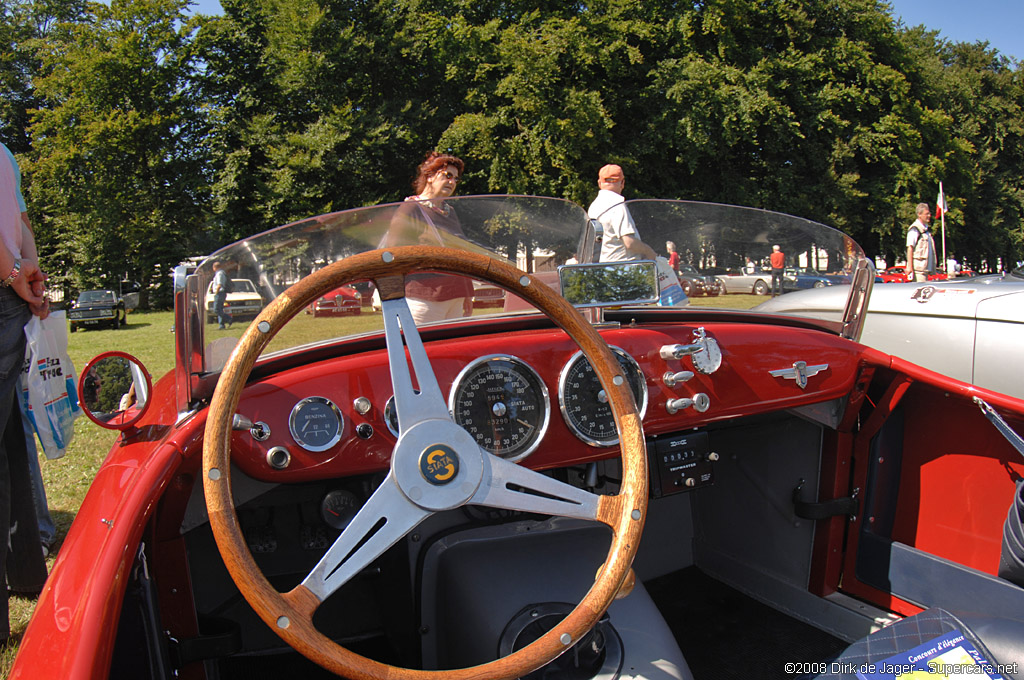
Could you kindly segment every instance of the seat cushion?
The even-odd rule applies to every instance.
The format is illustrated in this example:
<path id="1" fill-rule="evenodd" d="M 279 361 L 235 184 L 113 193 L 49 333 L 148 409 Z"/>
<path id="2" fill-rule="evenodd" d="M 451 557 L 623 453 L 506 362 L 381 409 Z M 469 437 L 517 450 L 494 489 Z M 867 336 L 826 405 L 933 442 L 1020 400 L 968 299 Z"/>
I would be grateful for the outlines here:
<path id="1" fill-rule="evenodd" d="M 945 664 L 970 663 L 972 659 L 988 671 L 990 675 L 976 674 L 979 679 L 998 678 L 1016 679 L 1024 669 L 1013 659 L 999 659 L 994 657 L 975 630 L 962 619 L 944 610 L 935 608 L 901 620 L 852 644 L 837 657 L 821 665 L 822 672 L 812 677 L 824 680 L 853 680 L 868 678 L 894 678 L 901 672 L 907 672 L 914 666 L 926 668 L 925 663 L 939 655 L 944 655 L 939 662 Z M 1017 637 L 1022 622 L 1007 621 L 1010 637 Z M 986 628 L 990 634 L 997 634 L 999 629 L 990 623 Z"/>

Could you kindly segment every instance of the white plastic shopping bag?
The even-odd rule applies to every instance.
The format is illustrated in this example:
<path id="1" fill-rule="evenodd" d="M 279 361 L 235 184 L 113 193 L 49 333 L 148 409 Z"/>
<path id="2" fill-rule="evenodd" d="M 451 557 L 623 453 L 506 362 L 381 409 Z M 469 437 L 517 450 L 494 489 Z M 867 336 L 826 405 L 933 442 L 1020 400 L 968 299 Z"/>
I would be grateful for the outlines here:
<path id="1" fill-rule="evenodd" d="M 660 293 L 659 306 L 683 306 L 688 305 L 689 301 L 678 280 L 677 274 L 673 271 L 666 258 L 658 256 L 656 260 Z"/>
<path id="2" fill-rule="evenodd" d="M 34 426 L 47 458 L 54 459 L 62 457 L 73 435 L 74 420 L 82 413 L 78 400 L 76 387 L 77 379 L 74 367 L 67 353 L 67 331 L 65 311 L 54 311 L 44 321 L 34 315 L 25 326 L 27 343 L 24 369 L 22 373 L 22 400 L 25 412 Z"/>

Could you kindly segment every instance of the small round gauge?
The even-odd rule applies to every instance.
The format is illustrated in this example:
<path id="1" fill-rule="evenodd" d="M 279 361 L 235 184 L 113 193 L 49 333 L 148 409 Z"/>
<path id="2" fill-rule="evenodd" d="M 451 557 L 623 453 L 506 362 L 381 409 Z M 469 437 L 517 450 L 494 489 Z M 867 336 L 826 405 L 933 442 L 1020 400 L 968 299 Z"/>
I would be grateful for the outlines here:
<path id="1" fill-rule="evenodd" d="M 395 437 L 399 437 L 399 427 L 397 410 L 395 404 L 395 397 L 391 396 L 387 401 L 384 408 L 384 417 L 387 428 Z"/>
<path id="2" fill-rule="evenodd" d="M 332 490 L 325 495 L 321 502 L 320 509 L 323 520 L 331 527 L 342 531 L 349 524 L 356 514 L 360 506 L 358 499 L 352 492 L 345 490 Z"/>
<path id="3" fill-rule="evenodd" d="M 332 447 L 340 441 L 344 427 L 344 419 L 339 409 L 331 400 L 324 397 L 316 396 L 300 400 L 292 409 L 289 418 L 289 431 L 298 445 L 311 452 L 322 452 Z"/>
<path id="4" fill-rule="evenodd" d="M 699 342 L 703 345 L 703 349 L 691 355 L 692 362 L 696 370 L 700 373 L 710 375 L 719 369 L 722 363 L 722 353 L 720 347 L 715 339 L 704 337 Z"/>
<path id="5" fill-rule="evenodd" d="M 515 461 L 526 457 L 539 445 L 549 421 L 550 405 L 547 388 L 536 372 L 520 359 L 510 356 L 492 355 L 478 358 L 466 366 L 457 377 L 449 398 L 449 408 L 456 422 L 474 437 L 478 444 L 490 453 Z"/>
<path id="6" fill-rule="evenodd" d="M 618 443 L 618 434 L 608 398 L 590 362 L 581 351 L 573 355 L 562 370 L 559 379 L 559 403 L 562 414 L 571 431 L 584 442 L 597 446 L 610 446 Z M 616 347 L 611 347 L 627 380 L 642 419 L 647 406 L 648 392 L 645 377 L 637 362 L 626 352 Z"/>

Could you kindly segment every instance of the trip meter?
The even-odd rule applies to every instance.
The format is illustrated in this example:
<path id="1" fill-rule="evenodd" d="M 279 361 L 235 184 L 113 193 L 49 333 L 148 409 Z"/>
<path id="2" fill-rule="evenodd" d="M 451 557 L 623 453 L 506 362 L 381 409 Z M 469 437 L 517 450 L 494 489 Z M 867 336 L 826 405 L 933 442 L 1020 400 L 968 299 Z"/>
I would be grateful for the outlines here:
<path id="1" fill-rule="evenodd" d="M 449 400 L 449 408 L 456 423 L 472 435 L 481 447 L 491 453 L 510 460 L 519 460 L 532 453 L 539 444 L 548 425 L 550 408 L 548 391 L 536 371 L 521 360 L 512 356 L 492 355 L 478 358 L 465 367 L 456 379 Z"/>
<path id="2" fill-rule="evenodd" d="M 559 405 L 564 418 L 575 435 L 586 443 L 597 446 L 611 446 L 618 443 L 618 435 L 608 398 L 590 362 L 582 352 L 576 352 L 560 373 L 559 386 Z M 611 347 L 628 382 L 641 419 L 646 409 L 648 393 L 645 377 L 637 362 L 625 351 L 617 347 Z"/>
<path id="3" fill-rule="evenodd" d="M 339 442 L 343 433 L 344 423 L 343 417 L 338 407 L 329 398 L 314 396 L 300 400 L 293 407 L 289 417 L 289 429 L 293 438 L 300 447 L 312 452 L 324 452 Z"/>

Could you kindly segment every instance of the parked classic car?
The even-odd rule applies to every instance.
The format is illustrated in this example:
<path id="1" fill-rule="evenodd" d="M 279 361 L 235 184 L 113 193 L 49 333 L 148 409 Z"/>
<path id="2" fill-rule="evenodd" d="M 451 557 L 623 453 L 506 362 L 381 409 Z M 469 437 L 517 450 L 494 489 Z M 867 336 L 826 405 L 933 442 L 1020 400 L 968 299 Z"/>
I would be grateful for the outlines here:
<path id="1" fill-rule="evenodd" d="M 67 313 L 70 332 L 74 332 L 80 328 L 88 328 L 107 327 L 118 329 L 127 322 L 127 312 L 136 307 L 138 294 L 133 293 L 123 297 L 116 291 L 108 289 L 98 289 L 82 291 L 73 303 Z"/>
<path id="2" fill-rule="evenodd" d="M 557 271 L 523 272 L 493 254 L 531 247 L 554 255 L 542 261 L 591 263 L 596 247 L 585 209 L 556 199 L 489 196 L 448 199 L 467 236 L 438 247 L 399 244 L 375 251 L 407 205 L 394 204 L 337 213 L 275 229 L 213 254 L 261 281 L 287 280 L 301 252 L 332 263 L 277 294 L 228 351 L 208 351 L 204 300 L 213 261 L 176 280 L 176 367 L 108 426 L 122 428 L 68 532 L 11 670 L 12 680 L 130 678 L 236 679 L 254 677 L 481 680 L 527 677 L 549 662 L 543 677 L 657 680 L 715 677 L 852 677 L 871 666 L 922 664 L 939 653 L 1023 668 L 1024 578 L 1010 567 L 1024 559 L 1000 543 L 1024 464 L 1009 435 L 1024 430 L 1024 401 L 959 382 L 854 341 L 874 273 L 862 250 L 841 233 L 803 219 L 727 206 L 654 200 L 626 204 L 644 237 L 742 254 L 766 231 L 794 257 L 811 242 L 844 258 L 828 264 L 854 273 L 849 312 L 837 323 L 724 308 L 630 305 L 577 311 L 542 281 Z M 406 277 L 425 268 L 489 281 L 541 310 L 478 316 L 416 327 L 403 294 Z M 379 330 L 348 337 L 343 324 L 287 323 L 325 292 L 358 280 L 375 280 L 382 306 Z M 603 263 L 588 270 L 617 281 L 624 272 L 642 289 L 645 263 Z M 235 342 L 219 332 L 211 345 Z"/>
<path id="3" fill-rule="evenodd" d="M 904 266 L 893 266 L 877 273 L 885 283 L 900 283 L 907 282 L 907 275 L 906 275 Z"/>
<path id="4" fill-rule="evenodd" d="M 505 300 L 505 291 L 497 286 L 479 281 L 474 281 L 473 298 L 472 303 L 475 308 L 503 307 Z"/>
<path id="5" fill-rule="evenodd" d="M 252 280 L 245 278 L 231 278 L 232 286 L 231 291 L 227 293 L 225 308 L 236 322 L 254 318 L 264 306 L 264 300 Z M 214 297 L 211 281 L 207 287 L 205 298 L 205 307 L 207 311 L 207 320 L 210 324 L 216 321 L 216 315 L 214 311 Z"/>
<path id="6" fill-rule="evenodd" d="M 1024 343 L 1024 269 L 1019 268 L 1005 275 L 923 283 L 886 284 L 873 291 L 861 337 L 863 343 L 963 381 L 1024 399 L 1024 363 L 1014 360 Z M 838 287 L 833 290 L 816 290 L 790 294 L 762 303 L 757 310 L 836 320 L 842 315 L 848 288 Z"/>
<path id="7" fill-rule="evenodd" d="M 355 288 L 346 285 L 337 288 L 316 299 L 307 309 L 307 313 L 311 314 L 315 317 L 327 316 L 358 315 L 362 310 L 362 296 Z"/>
<path id="8" fill-rule="evenodd" d="M 733 271 L 717 276 L 725 293 L 753 294 L 758 295 L 767 295 L 771 289 L 771 274 L 770 270 L 756 272 L 752 274 L 739 271 Z"/>
<path id="9" fill-rule="evenodd" d="M 702 273 L 688 263 L 679 263 L 677 270 L 679 283 L 687 297 L 698 296 L 716 296 L 723 293 L 722 285 L 717 276 Z"/>
<path id="10" fill-rule="evenodd" d="M 783 282 L 783 291 L 786 292 L 811 288 L 820 288 L 840 284 L 850 284 L 850 277 L 842 274 L 826 274 L 809 267 L 788 267 L 784 269 Z"/>

